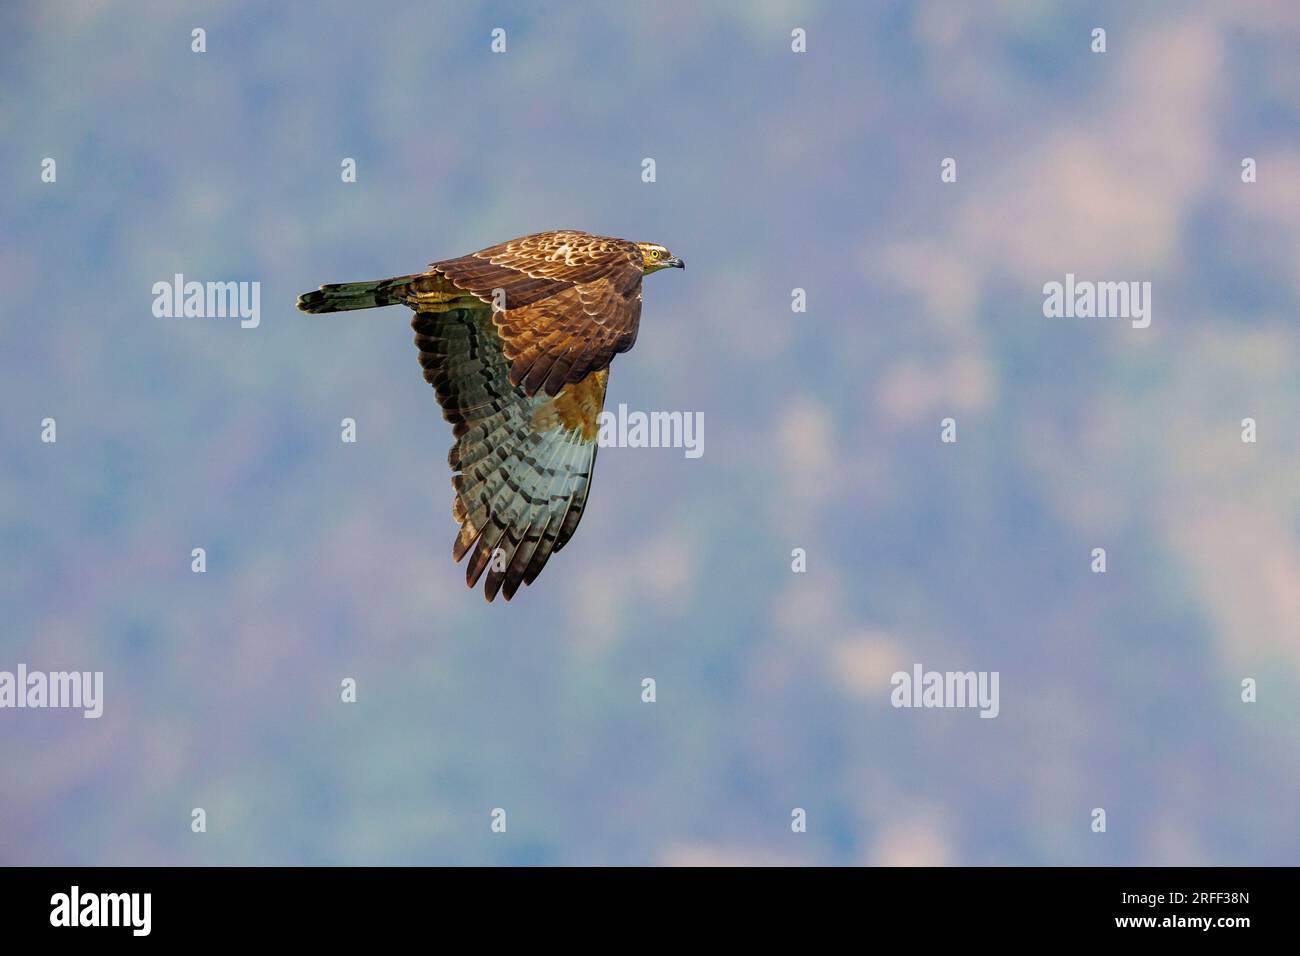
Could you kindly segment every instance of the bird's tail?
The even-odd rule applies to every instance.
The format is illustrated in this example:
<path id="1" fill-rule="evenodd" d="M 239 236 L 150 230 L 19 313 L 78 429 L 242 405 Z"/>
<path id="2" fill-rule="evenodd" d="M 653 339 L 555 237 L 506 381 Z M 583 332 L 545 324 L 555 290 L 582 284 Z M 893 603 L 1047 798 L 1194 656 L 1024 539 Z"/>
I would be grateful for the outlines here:
<path id="1" fill-rule="evenodd" d="M 319 290 L 303 294 L 298 298 L 297 309 L 309 313 L 325 313 L 381 307 L 402 302 L 405 289 L 417 275 L 408 275 L 373 281 L 323 285 Z"/>

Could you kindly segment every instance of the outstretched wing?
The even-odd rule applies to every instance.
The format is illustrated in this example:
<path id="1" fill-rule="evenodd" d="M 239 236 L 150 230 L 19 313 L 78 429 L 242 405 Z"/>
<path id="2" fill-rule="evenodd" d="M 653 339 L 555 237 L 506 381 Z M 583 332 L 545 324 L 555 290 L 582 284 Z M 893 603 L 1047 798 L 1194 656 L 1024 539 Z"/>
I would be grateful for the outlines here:
<path id="1" fill-rule="evenodd" d="M 510 366 L 490 308 L 480 306 L 416 313 L 412 323 L 425 377 L 434 387 L 445 418 L 452 423 L 455 442 L 449 454 L 455 498 L 452 515 L 462 525 L 452 550 L 457 562 L 473 549 L 467 567 L 467 584 L 473 587 L 486 570 L 485 595 L 490 602 L 499 591 L 509 601 L 520 585 L 533 583 L 553 551 L 561 550 L 576 528 L 584 510 L 597 450 L 598 421 L 605 394 L 608 370 L 597 371 L 553 395 L 532 393 L 510 380 Z"/>
<path id="2" fill-rule="evenodd" d="M 526 236 L 465 256 L 431 264 L 430 271 L 483 302 L 499 307 L 493 317 L 509 367 L 509 383 L 522 387 L 529 397 L 540 392 L 555 397 L 563 387 L 584 381 L 591 372 L 607 368 L 615 354 L 629 350 L 636 341 L 641 305 L 642 255 L 635 243 L 572 231 L 557 231 Z M 503 302 L 494 297 L 499 289 Z"/>

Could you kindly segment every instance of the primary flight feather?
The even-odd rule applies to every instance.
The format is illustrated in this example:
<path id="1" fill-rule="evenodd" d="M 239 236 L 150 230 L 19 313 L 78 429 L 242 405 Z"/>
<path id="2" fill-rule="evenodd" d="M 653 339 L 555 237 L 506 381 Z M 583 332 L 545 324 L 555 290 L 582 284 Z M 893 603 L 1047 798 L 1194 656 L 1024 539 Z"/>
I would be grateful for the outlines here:
<path id="1" fill-rule="evenodd" d="M 553 552 L 561 550 L 573 534 L 584 510 L 597 450 L 598 425 L 612 358 L 632 348 L 638 332 L 644 274 L 686 265 L 663 246 L 560 230 L 525 236 L 463 256 L 433 263 L 425 272 L 375 281 L 327 285 L 298 297 L 300 311 L 326 313 L 402 304 L 416 312 L 412 322 L 421 365 L 456 439 L 448 458 L 453 473 L 453 517 L 461 525 L 452 550 L 457 562 L 470 553 L 466 578 L 472 588 L 486 571 L 485 594 L 490 602 L 499 592 L 508 601 L 522 584 L 532 584 Z"/>

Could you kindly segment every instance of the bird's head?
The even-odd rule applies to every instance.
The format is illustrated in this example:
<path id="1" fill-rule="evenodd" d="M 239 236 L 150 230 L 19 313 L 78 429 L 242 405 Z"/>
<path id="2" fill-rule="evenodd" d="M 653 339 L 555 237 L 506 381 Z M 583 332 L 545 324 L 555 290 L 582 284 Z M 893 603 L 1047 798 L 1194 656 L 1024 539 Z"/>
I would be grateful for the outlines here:
<path id="1" fill-rule="evenodd" d="M 651 243 L 637 243 L 643 257 L 643 273 L 647 275 L 665 268 L 685 268 L 685 262 L 672 255 L 667 248 L 662 245 Z"/>

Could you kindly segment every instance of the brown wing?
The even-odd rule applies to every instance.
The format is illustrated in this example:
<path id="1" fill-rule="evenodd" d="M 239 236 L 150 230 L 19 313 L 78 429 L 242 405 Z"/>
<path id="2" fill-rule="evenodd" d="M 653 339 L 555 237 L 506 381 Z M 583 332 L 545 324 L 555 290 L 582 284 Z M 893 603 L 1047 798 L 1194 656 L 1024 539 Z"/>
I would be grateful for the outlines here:
<path id="1" fill-rule="evenodd" d="M 509 381 L 507 361 L 489 307 L 479 306 L 416 313 L 412 323 L 426 379 L 432 384 L 456 439 L 447 459 L 455 472 L 453 515 L 462 526 L 452 549 L 457 562 L 473 550 L 465 572 L 471 588 L 487 570 L 485 594 L 490 602 L 499 591 L 509 601 L 521 584 L 532 584 L 553 551 L 559 551 L 574 533 L 584 510 L 597 451 L 598 419 L 604 400 L 608 372 L 598 371 L 552 398 L 542 394 L 531 395 Z"/>
<path id="2" fill-rule="evenodd" d="M 503 305 L 493 316 L 505 358 L 509 361 L 509 381 L 531 396 L 541 391 L 553 397 L 566 385 L 581 382 L 592 372 L 608 367 L 614 355 L 632 348 L 637 336 L 641 304 L 642 257 L 636 243 L 573 231 L 555 231 L 523 237 L 465 256 L 432 264 L 429 270 L 489 305 Z M 504 303 L 494 300 L 495 290 L 501 290 Z"/>

